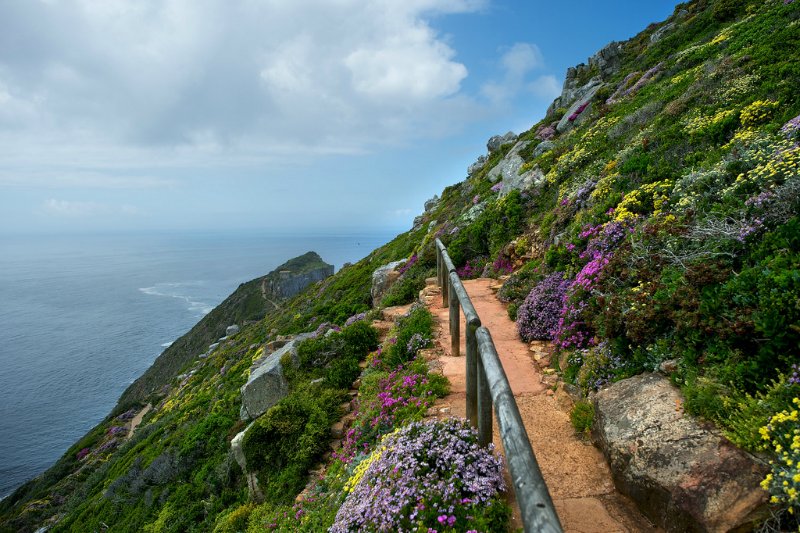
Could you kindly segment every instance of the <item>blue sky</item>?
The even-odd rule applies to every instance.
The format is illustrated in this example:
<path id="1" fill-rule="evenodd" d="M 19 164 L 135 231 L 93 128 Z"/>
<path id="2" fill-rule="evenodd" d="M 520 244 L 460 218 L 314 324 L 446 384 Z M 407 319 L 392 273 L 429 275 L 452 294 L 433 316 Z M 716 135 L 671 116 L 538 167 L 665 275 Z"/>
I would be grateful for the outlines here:
<path id="1" fill-rule="evenodd" d="M 378 228 L 405 231 L 428 197 L 465 178 L 467 166 L 485 151 L 485 142 L 492 134 L 525 130 L 540 119 L 560 89 L 566 68 L 584 61 L 609 41 L 626 39 L 673 13 L 674 1 L 556 2 L 494 0 L 264 0 L 260 1 L 186 0 L 13 0 L 0 4 L 0 233 L 84 231 L 247 229 L 265 230 Z"/>

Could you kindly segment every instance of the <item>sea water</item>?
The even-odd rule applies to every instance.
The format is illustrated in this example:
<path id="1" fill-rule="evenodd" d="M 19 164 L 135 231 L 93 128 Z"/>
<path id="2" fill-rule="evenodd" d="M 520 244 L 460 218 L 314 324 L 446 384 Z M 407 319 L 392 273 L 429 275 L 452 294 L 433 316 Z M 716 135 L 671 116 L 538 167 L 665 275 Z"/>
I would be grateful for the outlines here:
<path id="1" fill-rule="evenodd" d="M 338 234 L 308 232 L 303 234 L 225 233 L 144 234 L 60 236 L 0 236 L 0 401 L 0 497 L 4 497 L 27 480 L 44 471 L 78 439 L 107 415 L 124 389 L 143 373 L 166 346 L 183 334 L 243 282 L 264 275 L 288 259 L 314 250 L 338 270 L 346 262 L 356 262 L 390 239 L 394 233 Z"/>

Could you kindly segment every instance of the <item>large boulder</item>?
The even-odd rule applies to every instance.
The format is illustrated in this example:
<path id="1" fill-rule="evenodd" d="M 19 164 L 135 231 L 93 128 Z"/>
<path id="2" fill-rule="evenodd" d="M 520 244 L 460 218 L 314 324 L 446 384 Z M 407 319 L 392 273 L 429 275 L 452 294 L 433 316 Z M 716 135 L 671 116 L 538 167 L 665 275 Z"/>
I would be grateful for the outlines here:
<path id="1" fill-rule="evenodd" d="M 504 196 L 513 190 L 527 190 L 542 185 L 545 179 L 544 175 L 538 168 L 534 168 L 520 174 L 524 161 L 520 154 L 530 143 L 530 141 L 521 141 L 515 145 L 501 161 L 487 173 L 488 179 L 492 182 L 500 181 L 500 188 L 498 192 L 500 196 Z"/>
<path id="2" fill-rule="evenodd" d="M 475 173 L 481 169 L 488 159 L 488 155 L 480 155 L 477 160 L 468 167 L 468 176 L 472 176 Z"/>
<path id="3" fill-rule="evenodd" d="M 490 153 L 495 151 L 499 149 L 504 145 L 515 141 L 518 137 L 513 132 L 509 131 L 504 135 L 496 135 L 491 137 L 487 142 L 487 148 Z"/>
<path id="4" fill-rule="evenodd" d="M 277 350 L 260 358 L 254 362 L 250 369 L 250 375 L 247 382 L 241 388 L 242 405 L 240 411 L 241 420 L 249 420 L 259 417 L 288 394 L 288 383 L 284 375 L 281 360 L 285 355 L 289 354 L 296 365 L 298 354 L 298 347 L 301 342 L 312 335 L 307 333 L 298 335 Z"/>
<path id="5" fill-rule="evenodd" d="M 243 442 L 246 434 L 252 426 L 252 422 L 246 429 L 236 435 L 231 441 L 231 453 L 234 459 L 243 471 L 248 487 L 250 500 L 263 501 L 264 497 L 259 485 L 256 473 L 248 470 L 245 456 L 243 448 Z"/>
<path id="6" fill-rule="evenodd" d="M 400 276 L 400 274 L 397 269 L 405 261 L 399 260 L 384 265 L 375 270 L 372 275 L 372 280 L 371 293 L 373 306 L 378 306 L 388 290 Z"/>
<path id="7" fill-rule="evenodd" d="M 599 79 L 595 78 L 582 87 L 574 102 L 557 124 L 556 129 L 560 134 L 574 126 L 584 122 L 589 115 L 592 99 L 597 92 L 603 85 Z"/>
<path id="8" fill-rule="evenodd" d="M 615 484 L 620 492 L 631 497 L 652 521 L 669 532 L 698 531 L 724 532 L 749 528 L 765 517 L 766 493 L 758 485 L 767 472 L 767 467 L 755 458 L 737 448 L 714 429 L 683 413 L 683 399 L 679 390 L 670 383 L 669 379 L 657 374 L 645 374 L 617 382 L 595 395 L 595 422 L 593 436 L 608 460 Z"/>

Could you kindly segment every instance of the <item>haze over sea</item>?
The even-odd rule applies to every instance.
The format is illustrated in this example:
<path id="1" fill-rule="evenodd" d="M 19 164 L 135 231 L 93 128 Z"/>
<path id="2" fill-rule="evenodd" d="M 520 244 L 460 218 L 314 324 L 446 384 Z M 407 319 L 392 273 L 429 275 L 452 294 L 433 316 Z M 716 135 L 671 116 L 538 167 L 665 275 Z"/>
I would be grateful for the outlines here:
<path id="1" fill-rule="evenodd" d="M 387 231 L 373 234 L 324 232 L 296 234 L 237 233 L 210 233 L 47 236 L 0 236 L 0 319 L 4 332 L 0 350 L 0 497 L 6 496 L 18 486 L 48 468 L 73 443 L 107 415 L 124 389 L 148 368 L 166 346 L 188 330 L 241 283 L 268 273 L 286 260 L 313 249 L 339 270 L 344 262 L 356 262 L 397 233 Z"/>

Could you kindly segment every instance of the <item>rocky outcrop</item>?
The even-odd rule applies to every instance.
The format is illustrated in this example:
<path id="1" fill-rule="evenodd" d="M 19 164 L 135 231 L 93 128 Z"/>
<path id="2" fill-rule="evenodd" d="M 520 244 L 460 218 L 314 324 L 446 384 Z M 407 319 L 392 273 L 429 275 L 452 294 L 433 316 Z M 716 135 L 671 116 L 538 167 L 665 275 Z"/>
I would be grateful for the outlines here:
<path id="1" fill-rule="evenodd" d="M 577 98 L 557 124 L 556 129 L 560 134 L 576 125 L 580 124 L 585 121 L 590 114 L 591 103 L 594 96 L 604 84 L 598 79 L 594 79 L 581 88 Z"/>
<path id="2" fill-rule="evenodd" d="M 490 138 L 487 142 L 487 148 L 490 153 L 496 151 L 506 144 L 512 143 L 517 139 L 517 135 L 510 131 L 503 135 L 496 135 Z"/>
<path id="3" fill-rule="evenodd" d="M 767 495 L 759 486 L 767 471 L 766 466 L 734 446 L 712 428 L 703 426 L 695 419 L 683 413 L 681 393 L 665 377 L 655 374 L 646 374 L 620 381 L 597 393 L 594 399 L 595 421 L 593 436 L 608 460 L 618 490 L 632 498 L 649 518 L 669 532 L 688 531 L 727 531 L 749 528 L 763 517 Z"/>
<path id="4" fill-rule="evenodd" d="M 297 363 L 298 351 L 298 345 L 304 340 L 311 337 L 310 333 L 298 335 L 278 349 L 257 359 L 250 368 L 250 374 L 247 382 L 241 388 L 242 404 L 240 410 L 240 419 L 245 420 L 255 419 L 264 413 L 288 394 L 288 383 L 284 375 L 281 360 L 286 354 L 290 355 L 294 363 Z"/>
<path id="5" fill-rule="evenodd" d="M 520 174 L 524 161 L 520 154 L 530 143 L 530 141 L 521 141 L 515 145 L 501 161 L 487 173 L 487 177 L 492 182 L 500 181 L 499 195 L 503 196 L 514 190 L 526 190 L 540 185 L 544 183 L 545 176 L 538 168 L 534 168 Z"/>
<path id="6" fill-rule="evenodd" d="M 399 260 L 384 265 L 375 270 L 372 275 L 372 280 L 371 293 L 373 306 L 379 306 L 382 299 L 388 290 L 401 275 L 396 269 L 405 261 Z"/>
<path id="7" fill-rule="evenodd" d="M 547 110 L 547 116 L 552 115 L 558 108 L 573 108 L 563 116 L 569 117 L 577 107 L 591 98 L 604 81 L 612 77 L 620 68 L 623 46 L 621 42 L 611 42 L 588 59 L 588 65 L 583 63 L 567 69 L 566 75 L 561 94 L 553 102 Z"/>
<path id="8" fill-rule="evenodd" d="M 251 423 L 246 429 L 236 435 L 231 441 L 231 452 L 234 459 L 243 471 L 248 486 L 249 496 L 251 500 L 259 501 L 263 501 L 264 497 L 259 485 L 256 473 L 248 471 L 246 458 L 244 453 L 243 446 L 244 437 L 253 425 Z"/>
<path id="9" fill-rule="evenodd" d="M 226 337 L 230 337 L 238 333 L 240 330 L 239 326 L 237 324 L 233 324 L 233 325 L 228 326 L 225 331 L 225 335 Z"/>
<path id="10" fill-rule="evenodd" d="M 488 159 L 488 155 L 480 155 L 476 161 L 469 166 L 467 172 L 469 177 L 471 176 L 482 168 Z"/>
<path id="11" fill-rule="evenodd" d="M 310 284 L 324 279 L 334 274 L 334 266 L 324 262 L 319 255 L 314 252 L 309 252 L 285 263 L 262 279 L 262 293 L 267 300 L 281 300 L 289 298 L 299 293 Z"/>

